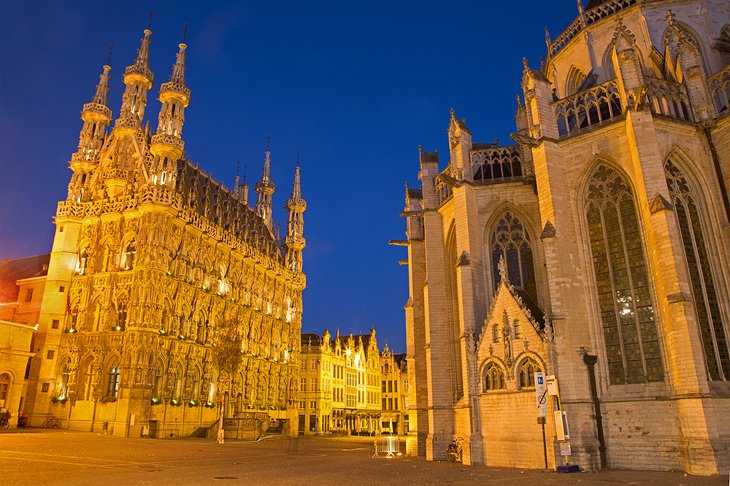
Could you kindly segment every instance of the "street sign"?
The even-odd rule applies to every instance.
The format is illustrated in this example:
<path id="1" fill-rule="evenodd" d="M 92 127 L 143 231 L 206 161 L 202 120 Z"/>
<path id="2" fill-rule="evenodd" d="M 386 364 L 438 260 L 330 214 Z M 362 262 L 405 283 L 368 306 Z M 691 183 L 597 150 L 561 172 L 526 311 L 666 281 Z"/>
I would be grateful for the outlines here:
<path id="1" fill-rule="evenodd" d="M 534 376 L 535 382 L 536 403 L 539 413 L 539 417 L 545 417 L 547 413 L 547 390 L 545 378 L 544 374 L 541 372 L 535 372 Z"/>
<path id="2" fill-rule="evenodd" d="M 547 392 L 549 396 L 557 396 L 559 395 L 558 390 L 558 383 L 556 378 L 554 375 L 550 375 L 546 377 Z"/>

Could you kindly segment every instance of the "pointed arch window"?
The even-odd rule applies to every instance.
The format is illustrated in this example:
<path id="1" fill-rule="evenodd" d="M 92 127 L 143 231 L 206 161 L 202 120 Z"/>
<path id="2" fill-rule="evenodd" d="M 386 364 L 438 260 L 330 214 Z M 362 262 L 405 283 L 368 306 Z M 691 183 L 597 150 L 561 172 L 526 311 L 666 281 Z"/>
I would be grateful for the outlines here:
<path id="1" fill-rule="evenodd" d="M 489 362 L 485 368 L 483 379 L 483 391 L 485 392 L 497 390 L 501 390 L 506 388 L 505 381 L 505 376 L 504 372 L 500 366 L 494 362 Z"/>
<path id="2" fill-rule="evenodd" d="M 600 314 L 606 351 L 610 385 L 663 381 L 663 366 L 656 326 L 641 232 L 633 195 L 627 183 L 619 173 L 601 163 L 594 170 L 588 182 L 585 206 Z"/>
<path id="3" fill-rule="evenodd" d="M 126 245 L 124 248 L 122 258 L 122 268 L 125 270 L 129 270 L 133 269 L 136 255 L 136 239 L 132 238 Z"/>
<path id="4" fill-rule="evenodd" d="M 525 290 L 536 303 L 537 301 L 537 293 L 532 248 L 529 235 L 520 220 L 512 213 L 507 210 L 498 221 L 491 235 L 492 272 L 496 289 L 501 279 L 498 268 L 499 260 L 503 257 L 507 265 L 507 272 L 510 283 Z"/>
<path id="5" fill-rule="evenodd" d="M 60 399 L 64 399 L 68 397 L 68 385 L 70 378 L 70 370 L 67 362 L 62 367 L 58 382 L 57 389 L 58 392 L 57 397 Z"/>
<path id="6" fill-rule="evenodd" d="M 126 329 L 127 315 L 127 300 L 123 300 L 117 304 L 117 322 L 115 330 L 117 331 L 121 331 Z"/>
<path id="7" fill-rule="evenodd" d="M 712 380 L 730 380 L 730 353 L 721 312 L 706 239 L 704 234 L 696 196 L 682 170 L 669 158 L 664 165 L 666 178 L 673 204 L 688 266 L 694 300 L 694 304 L 700 328 L 703 349 L 709 375 Z"/>
<path id="8" fill-rule="evenodd" d="M 533 358 L 528 357 L 521 361 L 518 367 L 518 374 L 519 382 L 518 384 L 520 388 L 526 388 L 535 387 L 535 380 L 534 373 L 541 371 L 541 367 L 539 365 Z"/>

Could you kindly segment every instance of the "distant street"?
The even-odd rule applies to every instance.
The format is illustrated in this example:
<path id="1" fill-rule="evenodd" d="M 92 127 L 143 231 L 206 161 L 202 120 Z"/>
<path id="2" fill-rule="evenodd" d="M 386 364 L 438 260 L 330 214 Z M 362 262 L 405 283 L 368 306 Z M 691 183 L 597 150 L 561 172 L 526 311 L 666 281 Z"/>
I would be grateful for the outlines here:
<path id="1" fill-rule="evenodd" d="M 52 485 L 183 484 L 352 485 L 503 484 L 510 485 L 541 484 L 671 485 L 728 485 L 728 476 L 709 478 L 686 476 L 681 473 L 664 473 L 617 471 L 595 474 L 582 473 L 569 475 L 529 470 L 469 467 L 447 462 L 427 462 L 420 458 L 372 459 L 372 441 L 364 438 L 303 438 L 291 440 L 278 438 L 255 442 L 228 442 L 221 446 L 204 439 L 151 440 L 147 439 L 128 439 L 81 432 L 32 430 L 25 432 L 0 432 L 0 485 Z"/>

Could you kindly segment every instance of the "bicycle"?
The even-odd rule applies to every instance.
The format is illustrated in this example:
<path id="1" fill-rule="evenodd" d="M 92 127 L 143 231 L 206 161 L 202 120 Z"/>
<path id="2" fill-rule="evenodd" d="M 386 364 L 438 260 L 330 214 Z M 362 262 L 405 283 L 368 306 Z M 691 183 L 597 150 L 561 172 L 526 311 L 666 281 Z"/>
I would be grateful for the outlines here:
<path id="1" fill-rule="evenodd" d="M 10 413 L 6 412 L 4 413 L 0 413 L 0 428 L 9 428 L 10 417 Z"/>
<path id="2" fill-rule="evenodd" d="M 49 416 L 45 421 L 43 425 L 44 428 L 60 428 L 61 426 L 61 420 L 58 418 L 53 416 Z"/>
<path id="3" fill-rule="evenodd" d="M 462 462 L 463 452 L 461 442 L 462 444 L 463 439 L 459 437 L 452 440 L 447 449 L 448 459 L 449 462 Z"/>

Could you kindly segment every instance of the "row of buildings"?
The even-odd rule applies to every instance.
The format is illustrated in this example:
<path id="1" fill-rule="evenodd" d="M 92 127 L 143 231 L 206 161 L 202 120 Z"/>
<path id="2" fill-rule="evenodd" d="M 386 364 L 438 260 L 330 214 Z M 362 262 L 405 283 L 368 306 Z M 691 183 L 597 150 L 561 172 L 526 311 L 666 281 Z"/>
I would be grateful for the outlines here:
<path id="1" fill-rule="evenodd" d="M 407 247 L 410 291 L 405 311 L 413 452 L 435 461 L 446 458 L 452 440 L 461 443 L 464 463 L 527 468 L 555 467 L 567 460 L 586 469 L 603 468 L 681 470 L 695 474 L 717 474 L 730 468 L 730 200 L 730 3 L 717 0 L 592 0 L 578 3 L 578 15 L 556 39 L 546 38 L 547 52 L 538 70 L 525 61 L 512 146 L 473 141 L 468 125 L 453 113 L 448 128 L 448 163 L 441 165 L 438 152 L 420 151 L 419 187 L 407 188 L 404 212 L 407 239 L 392 242 Z M 558 395 L 547 394 L 546 454 L 536 399 L 535 372 L 556 377 Z"/>
<path id="2" fill-rule="evenodd" d="M 386 344 L 381 354 L 376 339 L 376 333 L 373 328 L 369 334 L 342 336 L 337 333 L 334 337 L 326 330 L 321 337 L 316 334 L 303 333 L 301 343 L 298 433 L 311 434 L 342 433 L 356 435 L 374 435 L 387 434 L 404 435 L 409 432 L 408 411 L 408 379 L 405 354 L 393 354 Z"/>
<path id="3" fill-rule="evenodd" d="M 299 353 L 295 408 L 298 414 L 297 427 L 288 431 L 306 435 L 323 434 L 371 435 L 389 434 L 406 435 L 408 431 L 408 379 L 405 354 L 393 354 L 387 344 L 381 352 L 373 329 L 366 335 L 333 336 L 327 331 L 321 336 L 311 333 L 302 333 Z M 46 280 L 50 254 L 11 260 L 0 260 L 0 379 L 0 410 L 11 411 L 13 419 L 31 407 L 26 407 L 27 380 L 30 376 L 31 359 L 44 359 L 38 352 L 32 353 Z M 263 408 L 233 381 L 233 386 L 224 392 L 228 398 L 224 412 L 225 417 L 235 418 L 246 412 L 259 411 Z M 216 393 L 203 397 L 192 388 L 182 390 L 179 399 L 182 407 L 192 408 L 191 401 L 204 399 L 206 404 L 218 405 L 220 398 Z M 53 402 L 58 407 L 50 413 L 66 412 L 65 388 L 59 387 Z M 153 435 L 161 437 L 169 435 L 169 428 L 152 430 Z M 266 405 L 264 409 L 273 419 L 281 418 Z M 190 433 L 181 429 L 177 434 Z"/>

